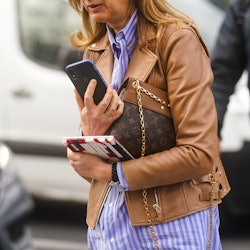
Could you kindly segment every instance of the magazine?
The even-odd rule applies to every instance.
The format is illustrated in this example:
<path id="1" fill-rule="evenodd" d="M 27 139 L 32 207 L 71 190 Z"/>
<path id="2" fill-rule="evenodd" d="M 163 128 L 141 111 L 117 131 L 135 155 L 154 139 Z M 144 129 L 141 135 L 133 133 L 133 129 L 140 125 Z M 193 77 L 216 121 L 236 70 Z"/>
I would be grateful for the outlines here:
<path id="1" fill-rule="evenodd" d="M 124 161 L 129 160 L 134 158 L 123 145 L 119 143 L 119 142 L 115 137 L 111 135 L 106 135 L 108 136 L 90 136 L 68 137 L 64 137 L 62 138 L 62 142 L 73 151 L 76 152 L 82 152 L 92 154 L 111 161 Z"/>

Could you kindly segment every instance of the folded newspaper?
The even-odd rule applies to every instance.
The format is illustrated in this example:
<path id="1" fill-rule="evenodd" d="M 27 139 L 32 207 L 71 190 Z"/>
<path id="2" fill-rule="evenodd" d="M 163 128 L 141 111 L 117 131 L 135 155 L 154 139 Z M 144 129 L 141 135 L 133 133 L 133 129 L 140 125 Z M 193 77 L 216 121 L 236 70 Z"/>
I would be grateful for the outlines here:
<path id="1" fill-rule="evenodd" d="M 102 136 L 91 136 L 69 137 L 64 137 L 62 138 L 62 142 L 73 151 L 76 152 L 82 152 L 92 154 L 111 161 L 124 161 L 129 160 L 134 158 L 128 151 L 114 136 L 110 135 L 104 136 L 106 135 Z"/>

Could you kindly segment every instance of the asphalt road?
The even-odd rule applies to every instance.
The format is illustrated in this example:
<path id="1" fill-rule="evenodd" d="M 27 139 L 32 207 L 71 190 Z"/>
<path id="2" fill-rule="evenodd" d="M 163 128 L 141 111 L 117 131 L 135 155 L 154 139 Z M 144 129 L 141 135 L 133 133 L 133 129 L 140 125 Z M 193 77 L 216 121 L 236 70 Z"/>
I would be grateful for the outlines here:
<path id="1" fill-rule="evenodd" d="M 61 204 L 43 203 L 38 205 L 31 221 L 31 226 L 33 237 L 33 241 L 35 250 L 87 250 L 86 237 L 87 228 L 85 222 L 85 215 L 86 209 L 85 205 L 78 205 L 70 203 L 68 204 Z M 231 219 L 229 224 L 228 224 L 225 232 L 222 232 L 222 238 L 223 250 L 250 250 L 250 236 L 249 217 L 245 217 L 238 219 Z"/>

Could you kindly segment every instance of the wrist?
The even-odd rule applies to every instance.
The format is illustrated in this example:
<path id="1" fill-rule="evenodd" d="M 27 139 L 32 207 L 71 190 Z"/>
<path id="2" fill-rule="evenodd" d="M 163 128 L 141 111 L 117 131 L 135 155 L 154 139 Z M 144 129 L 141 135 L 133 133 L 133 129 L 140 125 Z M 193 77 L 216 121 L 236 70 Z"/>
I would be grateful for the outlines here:
<path id="1" fill-rule="evenodd" d="M 119 180 L 117 170 L 117 163 L 115 162 L 113 163 L 112 164 L 112 180 L 111 178 L 112 182 L 119 182 Z"/>

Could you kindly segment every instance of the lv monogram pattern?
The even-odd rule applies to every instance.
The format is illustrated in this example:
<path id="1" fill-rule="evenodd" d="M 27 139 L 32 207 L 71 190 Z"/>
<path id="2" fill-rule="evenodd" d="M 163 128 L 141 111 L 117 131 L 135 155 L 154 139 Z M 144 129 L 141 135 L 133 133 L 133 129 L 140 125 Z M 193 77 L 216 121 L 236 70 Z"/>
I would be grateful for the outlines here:
<path id="1" fill-rule="evenodd" d="M 168 149 L 172 147 L 176 144 L 173 122 L 171 118 L 152 111 L 148 109 L 143 108 L 144 119 L 146 134 L 146 155 L 156 153 Z M 138 106 L 124 101 L 125 106 L 123 115 L 119 119 L 115 121 L 108 133 L 114 135 L 123 146 L 125 146 L 130 153 L 136 158 L 139 158 L 141 155 L 141 127 Z"/>

